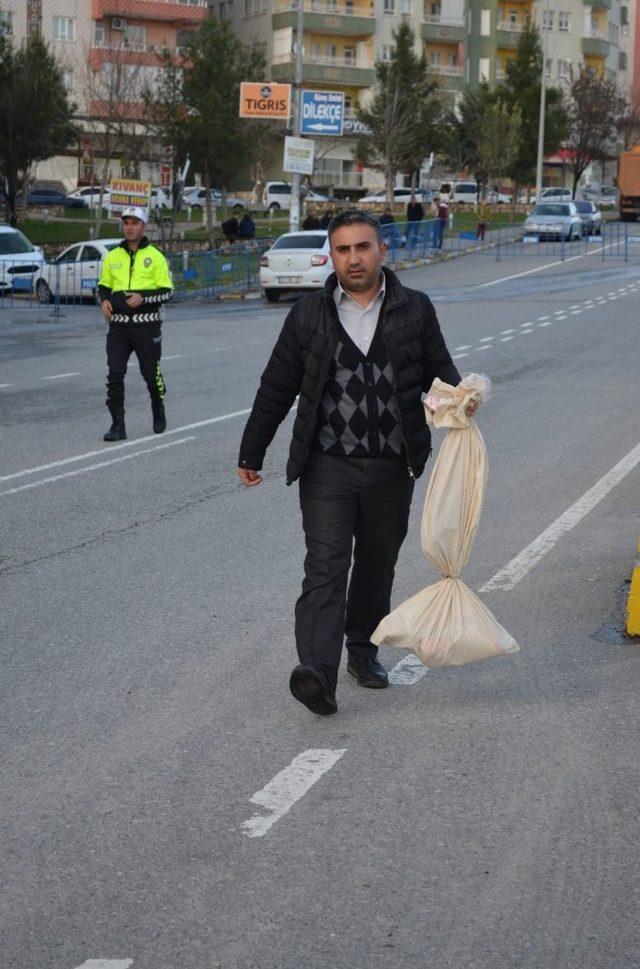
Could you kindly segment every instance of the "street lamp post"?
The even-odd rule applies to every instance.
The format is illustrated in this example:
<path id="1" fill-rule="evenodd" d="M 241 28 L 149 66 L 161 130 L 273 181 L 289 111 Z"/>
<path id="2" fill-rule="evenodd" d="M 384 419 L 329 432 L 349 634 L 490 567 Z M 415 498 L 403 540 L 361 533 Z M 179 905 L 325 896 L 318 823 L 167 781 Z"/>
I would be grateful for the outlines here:
<path id="1" fill-rule="evenodd" d="M 293 136 L 300 137 L 301 132 L 301 99 L 302 77 L 302 54 L 304 23 L 304 0 L 297 0 L 295 63 L 295 67 L 293 99 Z M 290 231 L 295 231 L 299 229 L 300 221 L 300 199 L 301 177 L 299 172 L 293 172 L 292 177 L 292 188 L 290 208 Z"/>
<path id="2" fill-rule="evenodd" d="M 543 42 L 543 56 L 541 85 L 538 142 L 536 173 L 536 201 L 539 201 L 542 187 L 542 177 L 544 150 L 545 126 L 546 84 L 546 79 L 548 55 L 549 11 L 549 0 L 545 0 L 545 6 L 542 16 Z"/>

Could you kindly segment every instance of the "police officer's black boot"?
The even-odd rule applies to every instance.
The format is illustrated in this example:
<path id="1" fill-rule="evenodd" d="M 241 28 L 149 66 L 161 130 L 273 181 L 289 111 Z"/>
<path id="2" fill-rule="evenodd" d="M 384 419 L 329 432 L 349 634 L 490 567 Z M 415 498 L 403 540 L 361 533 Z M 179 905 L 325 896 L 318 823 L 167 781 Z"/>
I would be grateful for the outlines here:
<path id="1" fill-rule="evenodd" d="M 116 407 L 108 406 L 112 417 L 112 424 L 109 430 L 104 434 L 103 441 L 110 442 L 127 439 L 124 416 L 125 414 L 124 408 L 120 407 Z"/>
<path id="2" fill-rule="evenodd" d="M 166 430 L 167 424 L 163 401 L 152 397 L 151 402 L 153 418 L 153 429 L 156 434 L 162 433 Z"/>

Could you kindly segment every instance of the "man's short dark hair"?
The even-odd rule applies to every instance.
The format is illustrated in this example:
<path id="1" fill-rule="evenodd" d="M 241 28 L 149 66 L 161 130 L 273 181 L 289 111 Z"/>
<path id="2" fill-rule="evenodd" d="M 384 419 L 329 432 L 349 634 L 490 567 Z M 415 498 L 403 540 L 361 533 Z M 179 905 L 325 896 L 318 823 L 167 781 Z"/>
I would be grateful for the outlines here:
<path id="1" fill-rule="evenodd" d="M 345 226 L 364 224 L 371 227 L 375 230 L 379 243 L 384 241 L 378 217 L 371 213 L 366 211 L 355 209 L 348 209 L 333 217 L 329 223 L 328 228 L 328 234 L 330 244 L 331 242 L 331 237 L 336 230 Z"/>

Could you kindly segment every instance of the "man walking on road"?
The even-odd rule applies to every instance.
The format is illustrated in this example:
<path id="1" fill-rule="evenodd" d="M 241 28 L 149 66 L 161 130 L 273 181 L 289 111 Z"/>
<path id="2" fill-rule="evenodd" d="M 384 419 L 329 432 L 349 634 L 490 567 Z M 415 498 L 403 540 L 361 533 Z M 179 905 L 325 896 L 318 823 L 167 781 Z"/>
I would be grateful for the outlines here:
<path id="1" fill-rule="evenodd" d="M 130 355 L 135 351 L 142 375 L 147 385 L 151 399 L 154 433 L 162 433 L 166 428 L 164 401 L 166 389 L 160 366 L 161 353 L 163 306 L 173 295 L 173 287 L 167 262 L 162 252 L 151 245 L 145 235 L 146 213 L 142 208 L 131 206 L 125 208 L 121 216 L 125 238 L 121 244 L 109 252 L 104 260 L 98 287 L 102 312 L 109 325 L 106 344 L 108 369 L 106 403 L 112 418 L 112 425 L 103 437 L 106 442 L 126 439 L 124 400 L 124 380 Z"/>
<path id="2" fill-rule="evenodd" d="M 287 484 L 300 480 L 300 500 L 307 551 L 302 592 L 296 606 L 296 641 L 300 663 L 291 674 L 290 687 L 294 697 L 318 715 L 336 713 L 335 691 L 345 631 L 349 672 L 363 688 L 385 688 L 389 680 L 369 636 L 388 611 L 396 560 L 406 532 L 415 478 L 422 473 L 430 451 L 430 435 L 421 398 L 436 376 L 455 385 L 461 380 L 447 349 L 431 302 L 425 294 L 403 287 L 394 273 L 382 265 L 386 250 L 377 218 L 369 213 L 350 210 L 333 219 L 328 230 L 334 270 L 323 290 L 306 296 L 291 308 L 266 368 L 241 442 L 238 475 L 246 487 L 260 485 L 264 456 L 279 426 L 300 394 L 287 467 Z M 353 569 L 347 590 L 354 538 Z"/>

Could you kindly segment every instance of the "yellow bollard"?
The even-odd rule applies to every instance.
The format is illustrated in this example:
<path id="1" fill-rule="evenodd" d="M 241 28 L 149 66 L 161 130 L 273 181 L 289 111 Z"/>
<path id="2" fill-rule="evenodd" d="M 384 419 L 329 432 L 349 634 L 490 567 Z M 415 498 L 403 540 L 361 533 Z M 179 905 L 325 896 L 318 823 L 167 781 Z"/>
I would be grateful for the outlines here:
<path id="1" fill-rule="evenodd" d="M 634 636 L 640 636 L 640 560 L 638 560 L 632 574 L 631 583 L 627 606 L 627 617 L 626 630 L 629 635 Z M 640 538 L 638 544 L 638 551 L 640 554 Z"/>

